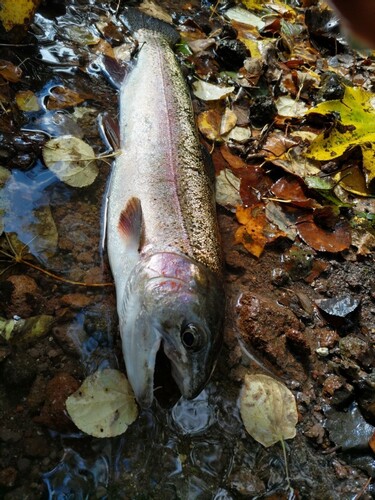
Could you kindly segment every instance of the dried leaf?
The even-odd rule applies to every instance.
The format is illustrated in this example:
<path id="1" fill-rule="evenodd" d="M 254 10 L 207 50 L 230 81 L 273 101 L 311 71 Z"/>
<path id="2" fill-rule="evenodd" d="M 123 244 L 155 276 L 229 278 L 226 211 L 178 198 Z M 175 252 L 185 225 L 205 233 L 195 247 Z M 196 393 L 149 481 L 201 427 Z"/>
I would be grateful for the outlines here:
<path id="1" fill-rule="evenodd" d="M 47 167 L 61 180 L 67 184 L 74 187 L 84 187 L 93 183 L 99 172 L 96 163 L 95 153 L 91 146 L 80 139 L 70 135 L 67 135 L 52 139 L 45 144 L 42 152 L 44 161 Z"/>
<path id="2" fill-rule="evenodd" d="M 10 319 L 0 318 L 0 336 L 4 338 L 7 342 L 18 343 L 31 341 L 47 335 L 50 331 L 51 327 L 55 320 L 54 316 L 40 315 L 24 319 Z"/>
<path id="3" fill-rule="evenodd" d="M 255 257 L 259 257 L 262 253 L 266 244 L 271 242 L 281 236 L 285 236 L 285 233 L 274 227 L 267 220 L 264 205 L 257 205 L 252 207 L 246 208 L 238 205 L 236 212 L 236 216 L 239 223 L 244 225 L 237 229 L 235 236 L 235 244 L 242 243 L 245 248 Z"/>
<path id="4" fill-rule="evenodd" d="M 265 25 L 261 18 L 238 6 L 229 9 L 225 12 L 225 16 L 229 19 L 240 23 L 255 27 L 259 30 L 263 29 Z"/>
<path id="5" fill-rule="evenodd" d="M 220 135 L 224 135 L 231 131 L 235 126 L 237 122 L 237 116 L 231 109 L 227 108 L 226 108 L 223 116 L 222 117 L 220 128 Z"/>
<path id="6" fill-rule="evenodd" d="M 230 152 L 227 145 L 221 145 L 220 150 L 221 153 L 224 158 L 233 169 L 245 168 L 248 166 L 247 163 L 238 156 Z"/>
<path id="7" fill-rule="evenodd" d="M 240 187 L 240 179 L 233 174 L 231 170 L 227 169 L 223 169 L 216 178 L 216 201 L 218 204 L 227 208 L 233 208 L 242 203 L 242 201 L 239 193 Z"/>
<path id="8" fill-rule="evenodd" d="M 251 139 L 252 135 L 250 128 L 246 127 L 235 127 L 226 135 L 226 139 L 231 140 L 237 142 L 241 144 L 245 144 L 246 143 Z"/>
<path id="9" fill-rule="evenodd" d="M 193 83 L 193 92 L 196 97 L 205 101 L 210 101 L 222 99 L 226 97 L 230 94 L 235 90 L 235 86 L 224 87 L 217 85 L 212 84 L 202 80 L 198 80 Z"/>
<path id="10" fill-rule="evenodd" d="M 208 139 L 212 141 L 222 140 L 220 137 L 220 129 L 222 117 L 220 113 L 217 110 L 212 109 L 204 111 L 198 115 L 197 120 L 198 127 L 201 133 Z"/>
<path id="11" fill-rule="evenodd" d="M 52 89 L 48 98 L 47 109 L 52 110 L 63 109 L 75 106 L 83 102 L 87 99 L 91 99 L 95 96 L 85 93 L 80 93 L 66 87 L 61 86 L 57 86 Z"/>
<path id="12" fill-rule="evenodd" d="M 267 447 L 271 446 L 279 441 L 294 438 L 296 434 L 296 425 L 298 421 L 298 416 L 296 402 L 293 394 L 285 385 L 266 375 L 258 374 L 246 374 L 240 397 L 240 411 L 242 420 L 248 433 L 258 442 Z"/>
<path id="13" fill-rule="evenodd" d="M 271 187 L 271 190 L 275 197 L 287 203 L 290 203 L 296 206 L 308 208 L 319 206 L 317 202 L 311 198 L 307 197 L 303 189 L 302 184 L 297 178 L 289 177 L 282 177 L 275 182 Z"/>
<path id="14" fill-rule="evenodd" d="M 37 96 L 30 90 L 24 91 L 18 91 L 15 97 L 18 108 L 22 111 L 28 112 L 39 111 L 40 107 Z"/>
<path id="15" fill-rule="evenodd" d="M 304 116 L 308 108 L 304 102 L 299 100 L 296 100 L 288 96 L 282 96 L 275 100 L 275 104 L 277 108 L 278 113 L 280 116 L 291 117 L 300 117 Z"/>
<path id="16" fill-rule="evenodd" d="M 124 374 L 115 369 L 104 369 L 93 374 L 86 378 L 80 388 L 66 400 L 66 407 L 69 414 L 75 424 L 79 429 L 88 434 L 97 437 L 113 437 L 124 433 L 127 429 L 129 425 L 135 421 L 138 415 L 138 411 L 131 387 Z"/>
<path id="17" fill-rule="evenodd" d="M 22 71 L 20 67 L 15 65 L 9 61 L 4 60 L 0 60 L 0 76 L 1 76 L 6 80 L 10 82 L 14 83 L 18 82 L 21 78 L 22 74 Z"/>
<path id="18" fill-rule="evenodd" d="M 302 240 L 316 250 L 336 253 L 348 249 L 351 243 L 351 233 L 349 224 L 345 221 L 338 221 L 333 228 L 325 228 L 318 226 L 314 219 L 313 213 L 299 218 L 296 225 L 298 233 Z"/>
<path id="19" fill-rule="evenodd" d="M 165 10 L 159 5 L 151 0 L 143 0 L 141 4 L 139 5 L 139 9 L 145 13 L 151 16 L 159 19 L 171 24 L 173 23 L 172 17 L 170 16 L 166 10 Z"/>

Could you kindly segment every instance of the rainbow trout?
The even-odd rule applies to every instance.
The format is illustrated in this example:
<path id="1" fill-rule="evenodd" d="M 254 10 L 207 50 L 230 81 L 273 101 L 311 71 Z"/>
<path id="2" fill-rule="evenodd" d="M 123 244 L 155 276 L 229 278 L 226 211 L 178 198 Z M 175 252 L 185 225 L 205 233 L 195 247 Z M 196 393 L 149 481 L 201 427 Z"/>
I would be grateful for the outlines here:
<path id="1" fill-rule="evenodd" d="M 122 84 L 120 91 L 120 137 L 122 153 L 116 161 L 109 188 L 107 242 L 110 264 L 115 281 L 120 332 L 127 374 L 137 400 L 142 407 L 150 407 L 154 397 L 154 377 L 156 356 L 160 348 L 170 361 L 171 375 L 185 398 L 194 398 L 204 387 L 213 371 L 222 342 L 224 307 L 221 261 L 213 187 L 206 170 L 204 160 L 195 125 L 190 96 L 170 44 L 175 32 L 171 26 L 132 10 L 125 22 L 132 30 L 140 48 L 135 65 Z"/>

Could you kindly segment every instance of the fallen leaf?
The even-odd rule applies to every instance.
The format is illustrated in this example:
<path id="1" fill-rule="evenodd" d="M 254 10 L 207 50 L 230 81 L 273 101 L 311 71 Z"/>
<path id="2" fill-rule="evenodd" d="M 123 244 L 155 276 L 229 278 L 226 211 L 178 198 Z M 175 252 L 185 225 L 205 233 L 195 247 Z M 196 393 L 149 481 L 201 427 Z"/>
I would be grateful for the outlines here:
<path id="1" fill-rule="evenodd" d="M 297 178 L 289 177 L 282 177 L 275 182 L 270 188 L 275 197 L 284 202 L 292 204 L 299 207 L 312 208 L 320 205 L 315 201 L 315 200 L 306 196 L 303 189 L 302 183 Z"/>
<path id="2" fill-rule="evenodd" d="M 375 111 L 374 104 L 375 94 L 367 91 L 359 87 L 346 87 L 343 99 L 324 102 L 309 110 L 306 115 L 311 115 L 312 113 L 325 115 L 334 114 L 337 118 L 336 122 L 329 132 L 327 138 L 327 132 L 321 133 L 312 143 L 306 152 L 306 156 L 313 159 L 323 161 L 331 160 L 343 155 L 350 148 L 357 145 L 361 146 L 363 157 L 363 166 L 367 187 L 375 177 L 375 153 L 373 146 L 375 139 Z"/>
<path id="3" fill-rule="evenodd" d="M 66 399 L 66 406 L 68 413 L 77 427 L 84 432 L 95 437 L 114 437 L 124 433 L 127 429 L 129 425 L 135 421 L 138 415 L 138 411 L 133 393 L 131 387 L 124 374 L 115 369 L 106 369 L 98 371 L 86 378 L 78 390 Z"/>
<path id="4" fill-rule="evenodd" d="M 91 146 L 75 136 L 65 135 L 51 140 L 45 143 L 42 153 L 45 164 L 58 178 L 67 184 L 74 187 L 84 187 L 93 183 L 99 172 L 96 163 L 95 153 Z"/>
<path id="5" fill-rule="evenodd" d="M 345 221 L 339 220 L 333 228 L 324 228 L 319 226 L 314 219 L 314 214 L 309 214 L 300 217 L 297 221 L 296 225 L 298 233 L 302 240 L 314 249 L 320 251 L 336 253 L 348 249 L 351 243 L 351 233 L 349 224 Z"/>
<path id="6" fill-rule="evenodd" d="M 208 139 L 212 141 L 222 140 L 220 137 L 220 130 L 222 117 L 218 110 L 210 109 L 199 114 L 197 118 L 197 124 L 200 132 Z"/>
<path id="7" fill-rule="evenodd" d="M 240 144 L 244 144 L 248 142 L 251 139 L 252 135 L 251 131 L 249 127 L 239 127 L 235 126 L 225 137 L 225 139 L 234 141 Z"/>
<path id="8" fill-rule="evenodd" d="M 83 102 L 88 99 L 92 99 L 94 96 L 90 94 L 86 93 L 80 93 L 66 87 L 58 86 L 51 89 L 50 94 L 48 98 L 47 105 L 47 109 L 52 110 L 63 109 L 75 106 Z"/>
<path id="9" fill-rule="evenodd" d="M 265 156 L 268 160 L 272 161 L 274 159 L 280 158 L 290 149 L 299 143 L 295 140 L 287 136 L 284 133 L 277 132 L 269 134 L 262 148 L 262 152 L 265 152 Z"/>
<path id="10" fill-rule="evenodd" d="M 4 60 L 0 60 L 0 76 L 1 76 L 6 80 L 10 82 L 14 83 L 18 82 L 21 78 L 22 74 L 22 71 L 20 67 L 15 65 L 9 61 Z"/>
<path id="11" fill-rule="evenodd" d="M 237 122 L 237 116 L 230 108 L 226 108 L 223 116 L 222 117 L 220 128 L 220 135 L 224 135 L 230 132 L 235 126 Z"/>
<path id="12" fill-rule="evenodd" d="M 173 22 L 172 17 L 168 14 L 169 13 L 165 10 L 159 5 L 151 0 L 143 0 L 139 7 L 140 10 L 145 13 L 152 17 L 154 17 L 163 21 L 167 23 L 172 24 Z"/>
<path id="13" fill-rule="evenodd" d="M 41 1 L 41 0 L 1 0 L 0 21 L 6 31 L 10 31 L 13 27 L 21 26 L 25 32 L 27 28 L 32 21 L 35 12 Z"/>
<path id="14" fill-rule="evenodd" d="M 239 156 L 232 153 L 230 151 L 227 145 L 224 144 L 220 146 L 220 151 L 223 157 L 233 169 L 244 168 L 248 166 L 246 162 L 239 157 Z"/>
<path id="15" fill-rule="evenodd" d="M 10 319 L 0 318 L 0 336 L 4 338 L 8 342 L 16 343 L 27 342 L 34 340 L 47 335 L 50 331 L 51 327 L 56 319 L 52 316 L 46 315 L 38 315 L 40 316 L 35 316 L 25 319 Z"/>
<path id="16" fill-rule="evenodd" d="M 40 107 L 37 96 L 30 90 L 24 91 L 18 91 L 15 97 L 18 108 L 22 111 L 28 112 L 39 111 Z"/>
<path id="17" fill-rule="evenodd" d="M 294 241 L 297 235 L 297 231 L 295 227 L 295 218 L 290 217 L 287 211 L 282 209 L 281 205 L 272 201 L 271 201 L 266 204 L 266 214 L 267 220 L 273 224 L 281 230 L 290 240 Z"/>
<path id="18" fill-rule="evenodd" d="M 245 209 L 243 206 L 238 206 L 236 212 L 236 216 L 239 223 L 242 224 L 237 230 L 235 234 L 235 243 L 237 244 L 242 243 L 245 248 L 255 257 L 259 257 L 262 253 L 266 244 L 271 242 L 282 236 L 286 236 L 284 232 L 281 231 L 268 222 L 265 213 L 265 208 L 263 204 L 259 204 Z"/>
<path id="19" fill-rule="evenodd" d="M 242 203 L 242 201 L 239 193 L 240 189 L 240 179 L 233 174 L 231 170 L 225 169 L 220 171 L 219 175 L 216 178 L 216 201 L 218 204 L 227 208 L 233 208 Z"/>
<path id="20" fill-rule="evenodd" d="M 229 9 L 225 12 L 225 16 L 229 19 L 240 23 L 255 27 L 259 30 L 263 29 L 265 25 L 261 18 L 251 13 L 247 10 L 237 6 Z"/>
<path id="21" fill-rule="evenodd" d="M 80 25 L 69 24 L 64 26 L 60 31 L 61 35 L 68 39 L 68 40 L 72 41 L 76 43 L 80 46 L 87 46 L 99 44 L 100 38 L 92 33 L 88 27 Z"/>
<path id="22" fill-rule="evenodd" d="M 287 117 L 301 117 L 305 115 L 308 109 L 306 104 L 302 101 L 292 98 L 288 96 L 282 96 L 275 100 L 275 104 L 279 115 Z"/>
<path id="23" fill-rule="evenodd" d="M 210 101 L 222 99 L 226 97 L 230 94 L 235 90 L 235 86 L 221 86 L 212 84 L 202 80 L 196 80 L 193 84 L 193 92 L 195 96 L 202 100 L 206 101 Z"/>
<path id="24" fill-rule="evenodd" d="M 240 401 L 240 409 L 241 417 L 247 432 L 258 442 L 264 446 L 269 447 L 282 440 L 295 438 L 296 432 L 296 425 L 298 421 L 298 413 L 295 399 L 293 394 L 285 385 L 266 375 L 258 374 L 245 374 L 244 384 L 241 390 Z"/>
<path id="25" fill-rule="evenodd" d="M 375 194 L 370 190 L 366 184 L 365 176 L 364 176 L 362 171 L 358 165 L 352 165 L 347 168 L 345 168 L 336 174 L 334 177 L 336 184 L 338 184 L 347 191 L 354 194 L 361 196 L 367 196 L 369 197 Z M 364 154 L 365 144 L 362 147 L 363 158 L 365 158 Z"/>

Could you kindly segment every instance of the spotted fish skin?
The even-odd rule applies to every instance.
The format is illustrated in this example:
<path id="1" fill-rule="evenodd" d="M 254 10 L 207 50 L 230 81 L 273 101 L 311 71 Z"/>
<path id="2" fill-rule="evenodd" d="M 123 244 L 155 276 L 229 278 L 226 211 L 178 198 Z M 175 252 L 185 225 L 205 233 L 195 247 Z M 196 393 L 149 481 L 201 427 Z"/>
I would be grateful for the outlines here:
<path id="1" fill-rule="evenodd" d="M 190 96 L 174 54 L 166 37 L 153 29 L 140 27 L 134 34 L 140 48 L 135 66 L 122 84 L 120 91 L 120 108 L 121 154 L 116 161 L 109 188 L 107 243 L 110 263 L 116 286 L 117 305 L 126 369 L 137 399 L 142 406 L 150 406 L 153 399 L 153 381 L 156 353 L 161 347 L 171 362 L 172 374 L 183 396 L 190 398 L 200 392 L 212 373 L 222 342 L 222 328 L 224 312 L 224 295 L 222 283 L 222 263 L 213 187 L 207 172 L 195 125 Z"/>

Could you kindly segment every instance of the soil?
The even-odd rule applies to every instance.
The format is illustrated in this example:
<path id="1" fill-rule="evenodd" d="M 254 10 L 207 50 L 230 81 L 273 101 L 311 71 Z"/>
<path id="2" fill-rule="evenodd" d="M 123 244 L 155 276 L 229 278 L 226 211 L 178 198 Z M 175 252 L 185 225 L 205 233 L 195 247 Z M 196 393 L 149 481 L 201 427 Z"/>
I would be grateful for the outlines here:
<path id="1" fill-rule="evenodd" d="M 68 285 L 21 262 L 1 261 L 0 292 L 0 316 L 8 320 L 44 315 L 53 316 L 53 323 L 37 338 L 15 338 L 9 342 L 0 335 L 0 497 L 6 500 L 52 498 L 141 499 L 240 499 L 244 498 L 374 499 L 375 454 L 368 443 L 375 430 L 375 381 L 374 370 L 375 310 L 374 265 L 371 253 L 360 255 L 355 246 L 339 253 L 316 252 L 300 240 L 276 239 L 257 259 L 233 238 L 239 225 L 232 210 L 217 207 L 224 256 L 227 305 L 224 345 L 212 378 L 203 392 L 193 401 L 180 400 L 171 408 L 165 409 L 156 404 L 143 412 L 122 437 L 98 440 L 77 430 L 65 409 L 66 398 L 76 390 L 87 375 L 105 367 L 124 369 L 118 330 L 114 286 L 90 287 L 90 283 L 112 283 L 106 254 L 101 251 L 102 208 L 110 166 L 108 161 L 99 161 L 99 177 L 90 187 L 78 190 L 53 181 L 43 192 L 57 227 L 58 241 L 55 253 L 41 253 L 38 260 L 29 261 L 69 280 L 85 282 L 87 286 Z M 57 71 L 45 62 L 38 76 L 40 49 L 30 49 L 30 61 L 25 61 L 24 80 L 10 87 L 11 94 L 28 87 L 44 98 L 56 83 L 95 93 L 94 110 L 75 122 L 65 110 L 56 135 L 68 134 L 72 127 L 98 152 L 104 150 L 95 118 L 100 113 L 117 114 L 117 93 L 100 74 L 69 70 L 75 57 L 87 57 L 78 64 L 88 67 L 87 52 L 73 44 L 64 68 L 60 60 Z M 284 383 L 296 397 L 299 418 L 296 437 L 286 441 L 287 464 L 280 442 L 267 449 L 255 441 L 244 429 L 239 412 L 239 394 L 246 373 L 265 373 Z M 48 138 L 25 130 L 26 118 L 17 110 L 11 121 L 0 121 L 4 147 L 0 149 L 3 164 L 12 172 L 29 172 L 30 194 L 42 188 L 39 173 L 40 144 Z M 45 39 L 39 34 L 39 48 L 44 48 L 49 29 L 56 33 L 57 23 L 47 5 L 35 22 L 46 29 Z M 75 2 L 58 20 L 76 23 L 89 12 L 88 2 Z M 4 230 L 22 239 L 20 228 L 14 220 Z M 12 252 L 4 233 L 1 237 L 1 249 Z M 25 196 L 17 192 L 12 201 L 22 206 Z M 14 58 L 14 49 L 6 48 L 3 58 Z M 61 48 L 55 44 L 47 50 L 56 55 Z M 32 119 L 40 124 L 45 120 L 46 113 Z M 233 48 L 226 44 L 220 57 Z M 169 10 L 182 8 L 177 1 Z M 40 206 L 40 197 L 34 197 L 35 205 Z"/>

